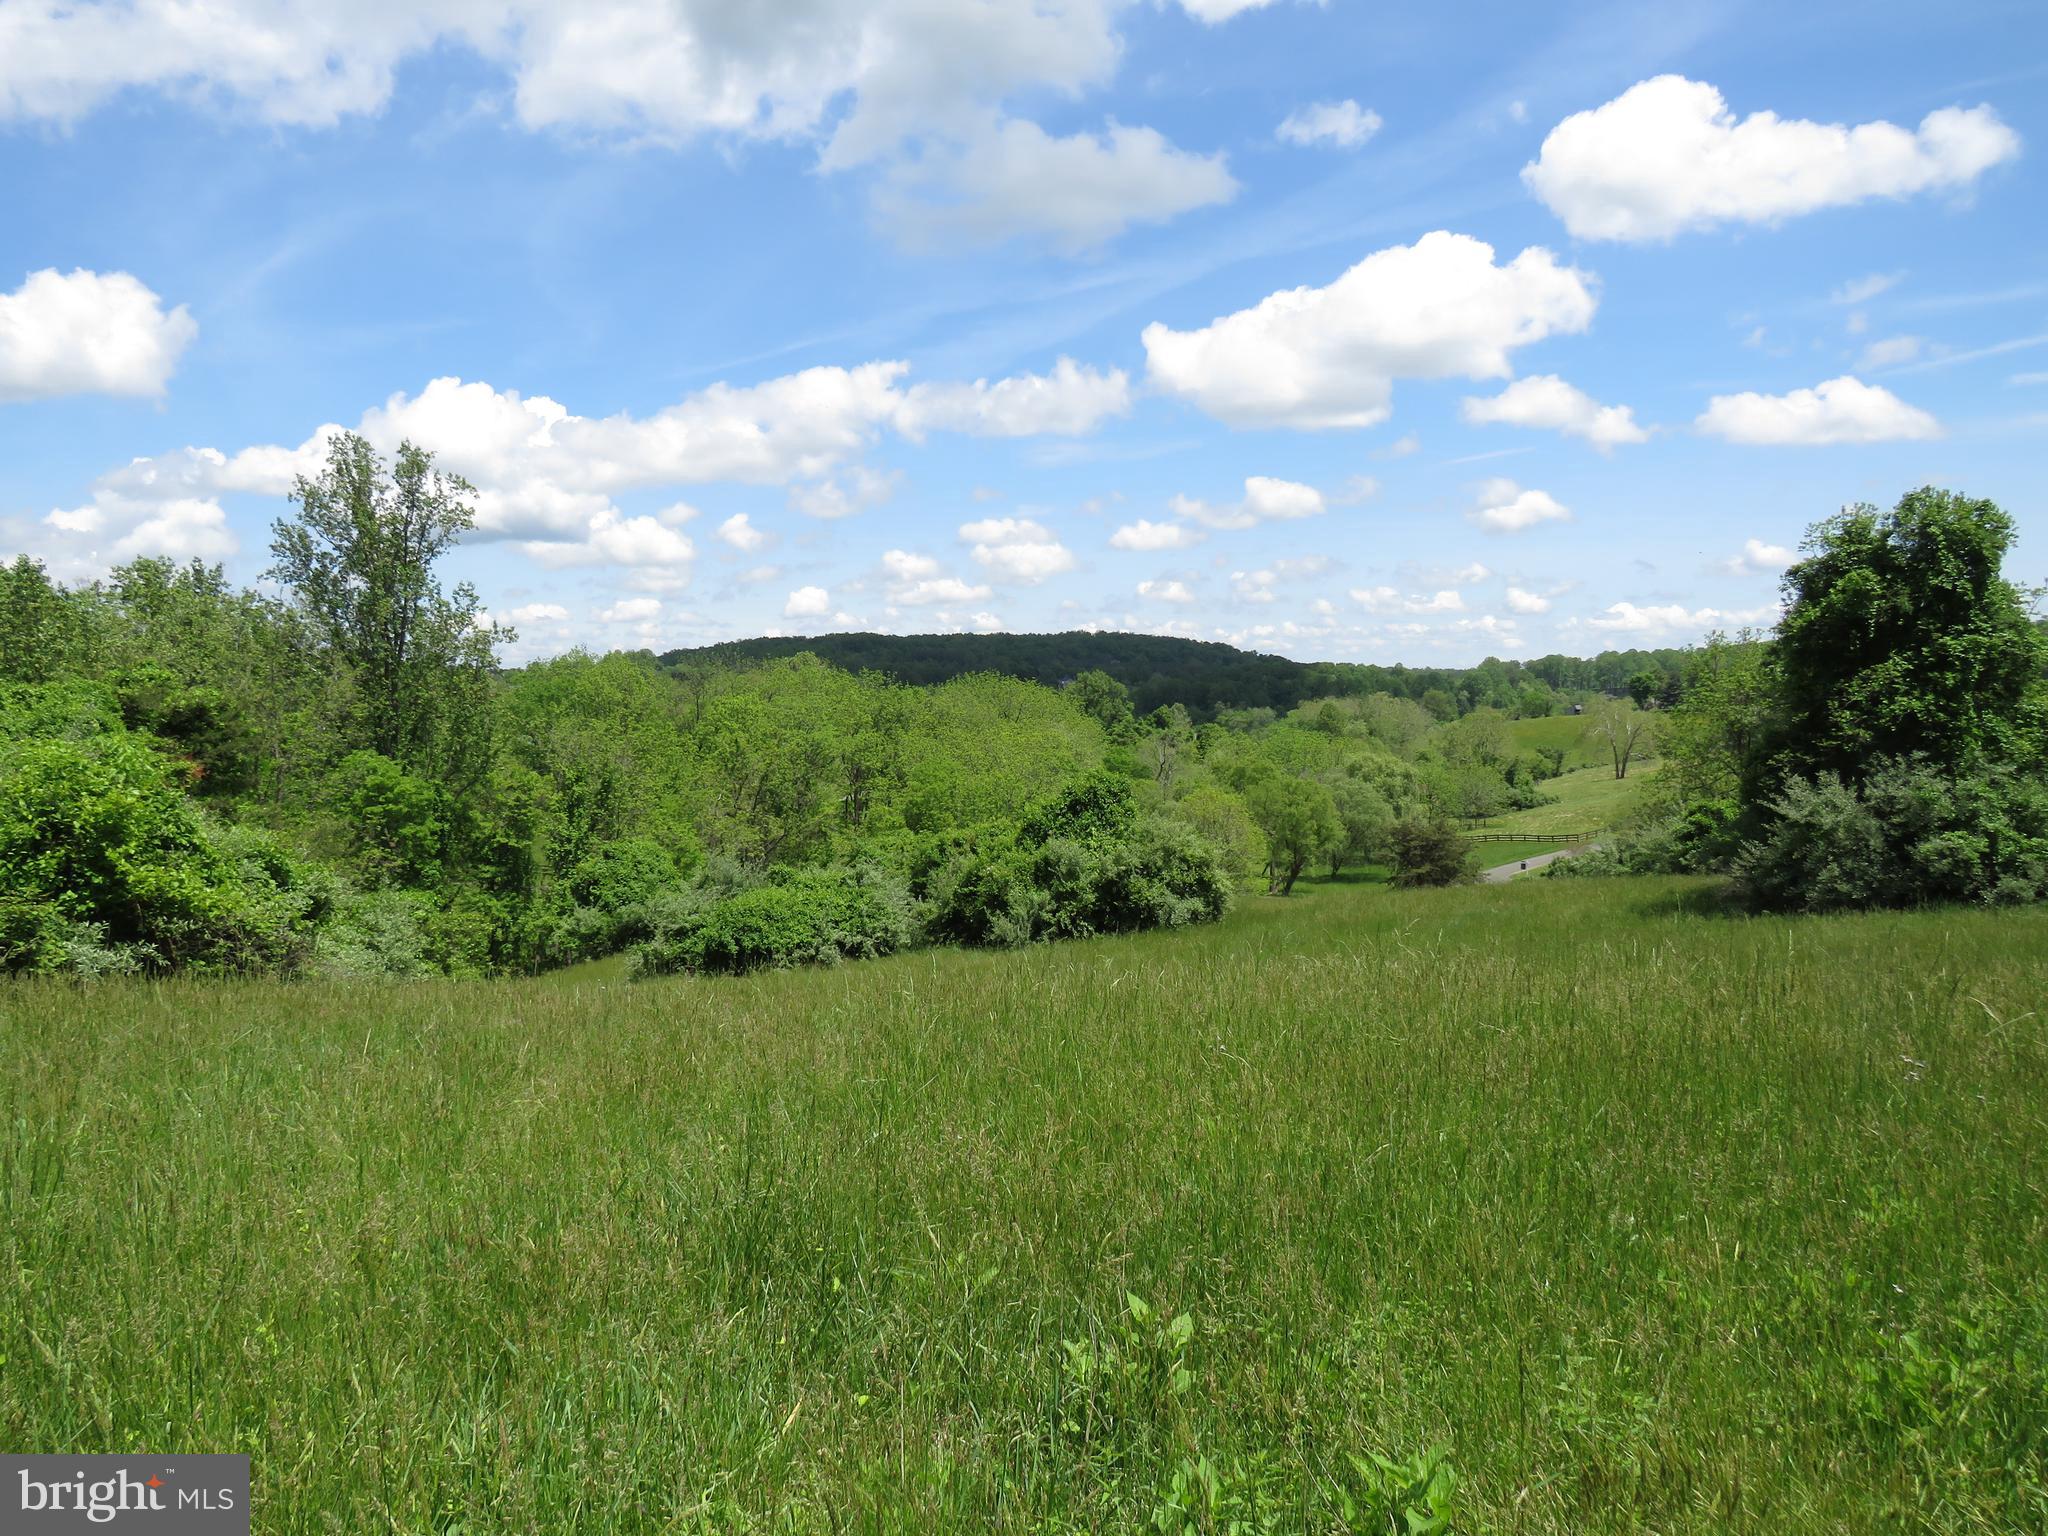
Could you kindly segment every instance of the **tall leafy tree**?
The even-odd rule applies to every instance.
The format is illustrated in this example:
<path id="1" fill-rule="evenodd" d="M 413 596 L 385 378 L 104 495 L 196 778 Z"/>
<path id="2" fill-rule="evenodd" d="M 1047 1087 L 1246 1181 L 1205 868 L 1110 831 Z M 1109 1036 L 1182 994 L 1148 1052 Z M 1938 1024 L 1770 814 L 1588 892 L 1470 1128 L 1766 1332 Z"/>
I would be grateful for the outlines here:
<path id="1" fill-rule="evenodd" d="M 298 513 L 274 524 L 272 576 L 288 587 L 334 657 L 348 670 L 359 704 L 352 725 L 353 742 L 410 767 L 430 766 L 436 777 L 458 784 L 473 781 L 484 767 L 488 736 L 486 698 L 496 643 L 512 634 L 484 621 L 475 591 L 464 583 L 445 593 L 435 576 L 435 564 L 474 523 L 469 483 L 435 468 L 431 453 L 404 442 L 389 469 L 364 437 L 347 432 L 334 437 L 322 473 L 298 479 L 292 497 Z"/>
<path id="2" fill-rule="evenodd" d="M 1128 739 L 1134 729 L 1134 714 L 1130 690 L 1107 671 L 1091 669 L 1077 675 L 1066 685 L 1065 692 L 1083 712 L 1096 720 L 1114 740 Z"/>
<path id="3" fill-rule="evenodd" d="M 1764 637 L 1745 629 L 1732 638 L 1716 631 L 1692 658 L 1681 700 L 1658 720 L 1656 737 L 1663 764 L 1651 791 L 1674 810 L 1706 802 L 1734 802 L 1770 722 L 1777 698 Z"/>
<path id="4" fill-rule="evenodd" d="M 86 628 L 84 617 L 75 599 L 50 581 L 42 564 L 24 554 L 0 566 L 0 682 L 40 682 L 67 670 L 80 658 L 85 648 Z"/>
<path id="5" fill-rule="evenodd" d="M 1806 555 L 1783 578 L 1788 606 L 1775 647 L 1783 716 L 1774 754 L 1776 769 L 1807 774 L 1830 771 L 1857 783 L 1879 759 L 1915 753 L 1948 767 L 1976 761 L 2027 762 L 2039 757 L 2047 713 L 2041 677 L 2048 645 L 2032 621 L 2026 596 L 2000 573 L 2015 533 L 2012 518 L 1993 503 L 1927 487 L 1909 493 L 1888 513 L 1860 504 L 1816 526 L 1805 544 Z"/>
<path id="6" fill-rule="evenodd" d="M 1289 895 L 1299 877 L 1312 861 L 1328 857 L 1328 850 L 1343 838 L 1344 830 L 1332 793 L 1326 785 L 1307 779 L 1275 776 L 1255 785 L 1246 796 L 1252 816 L 1267 840 L 1269 859 L 1269 894 Z"/>

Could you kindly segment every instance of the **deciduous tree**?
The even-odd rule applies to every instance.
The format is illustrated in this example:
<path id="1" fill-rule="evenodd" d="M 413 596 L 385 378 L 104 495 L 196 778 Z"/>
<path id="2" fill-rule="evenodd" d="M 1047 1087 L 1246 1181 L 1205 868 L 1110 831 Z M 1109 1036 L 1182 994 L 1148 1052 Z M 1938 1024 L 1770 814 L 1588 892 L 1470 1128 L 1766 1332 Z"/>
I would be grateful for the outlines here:
<path id="1" fill-rule="evenodd" d="M 468 482 L 435 469 L 431 453 L 404 442 L 389 470 L 365 438 L 342 432 L 331 441 L 326 467 L 316 476 L 298 478 L 292 497 L 298 513 L 274 524 L 272 576 L 288 587 L 333 656 L 346 667 L 360 704 L 350 725 L 353 742 L 410 767 L 428 766 L 442 779 L 464 786 L 482 772 L 485 755 L 475 733 L 489 722 L 484 700 L 496 644 L 512 633 L 485 621 L 475 592 L 465 583 L 444 594 L 434 573 L 435 564 L 474 523 Z"/>
<path id="2" fill-rule="evenodd" d="M 1276 776 L 1254 785 L 1247 795 L 1248 804 L 1268 843 L 1269 894 L 1287 895 L 1311 861 L 1327 855 L 1327 850 L 1344 835 L 1330 789 L 1310 779 Z"/>
<path id="3" fill-rule="evenodd" d="M 1649 717 L 1627 699 L 1603 698 L 1595 702 L 1588 711 L 1586 733 L 1610 755 L 1615 779 L 1625 779 L 1630 764 L 1649 727 Z"/>
<path id="4" fill-rule="evenodd" d="M 1941 765 L 2032 760 L 2042 751 L 2044 718 L 2043 672 L 2048 650 L 2023 594 L 2000 571 L 2015 534 L 2013 519 L 1994 503 L 1928 487 L 1908 493 L 1888 514 L 1860 504 L 1816 526 L 1803 547 L 1807 556 L 1784 574 L 1785 611 L 1775 649 L 1784 720 L 1773 752 L 1779 770 L 1809 774 L 1828 769 L 1854 784 L 1880 759 L 1915 753 Z"/>

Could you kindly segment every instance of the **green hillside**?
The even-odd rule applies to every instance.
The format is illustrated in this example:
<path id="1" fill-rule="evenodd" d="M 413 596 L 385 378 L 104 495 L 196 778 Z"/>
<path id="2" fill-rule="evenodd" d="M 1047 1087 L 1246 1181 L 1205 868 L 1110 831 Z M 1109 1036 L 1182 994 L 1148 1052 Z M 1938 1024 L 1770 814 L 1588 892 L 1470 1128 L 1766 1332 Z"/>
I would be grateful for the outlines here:
<path id="1" fill-rule="evenodd" d="M 849 671 L 874 671 L 912 685 L 932 685 L 973 673 L 994 672 L 1057 687 L 1085 670 L 1103 670 L 1129 688 L 1141 714 L 1176 701 L 1202 716 L 1228 706 L 1263 706 L 1284 710 L 1317 693 L 1315 666 L 1278 656 L 1242 650 L 1226 644 L 1131 633 L 1072 631 L 1048 634 L 953 634 L 899 635 L 859 633 L 748 639 L 661 655 L 662 665 L 679 669 L 775 659 L 808 652 Z"/>
<path id="2" fill-rule="evenodd" d="M 1645 781 L 1655 773 L 1656 763 L 1646 762 L 1631 767 L 1627 780 L 1616 780 L 1609 765 L 1595 764 L 1574 770 L 1540 785 L 1542 792 L 1554 802 L 1526 810 L 1512 811 L 1486 821 L 1476 831 L 1542 833 L 1598 831 L 1620 824 L 1640 802 Z"/>
<path id="3" fill-rule="evenodd" d="M 991 672 L 1056 686 L 1084 671 L 1101 670 L 1126 685 L 1140 714 L 1177 702 L 1202 719 L 1226 707 L 1290 709 L 1305 699 L 1382 692 L 1418 701 L 1435 692 L 1456 713 L 1483 705 L 1516 712 L 1530 689 L 1572 693 L 1588 690 L 1620 694 L 1631 674 L 1648 669 L 1679 675 L 1688 653 L 1680 650 L 1605 652 L 1590 658 L 1547 656 L 1529 662 L 1489 659 L 1470 669 L 1300 661 L 1214 642 L 1138 633 L 1069 631 L 1049 634 L 958 634 L 891 635 L 868 632 L 746 639 L 665 653 L 657 659 L 666 667 L 684 671 L 777 659 L 807 652 L 846 670 L 879 672 L 907 684 L 930 685 L 973 673 Z"/>
<path id="4" fill-rule="evenodd" d="M 1559 749 L 1565 753 L 1564 766 L 1568 770 L 1607 762 L 1606 746 L 1588 738 L 1586 717 L 1562 714 L 1552 716 L 1513 720 L 1509 725 L 1509 731 L 1517 747 L 1522 750 Z"/>

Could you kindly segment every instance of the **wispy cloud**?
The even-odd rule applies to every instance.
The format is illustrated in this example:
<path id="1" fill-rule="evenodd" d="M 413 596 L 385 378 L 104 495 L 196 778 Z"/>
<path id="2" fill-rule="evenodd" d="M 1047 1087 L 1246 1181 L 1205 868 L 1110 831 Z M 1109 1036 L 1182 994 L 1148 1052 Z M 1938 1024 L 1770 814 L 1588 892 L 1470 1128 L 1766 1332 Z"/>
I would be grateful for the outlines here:
<path id="1" fill-rule="evenodd" d="M 1945 368 L 2048 344 L 2048 332 L 2030 336 L 2017 338 L 1978 348 L 1947 354 L 1889 368 L 1884 370 L 1889 375 L 1909 374 Z"/>

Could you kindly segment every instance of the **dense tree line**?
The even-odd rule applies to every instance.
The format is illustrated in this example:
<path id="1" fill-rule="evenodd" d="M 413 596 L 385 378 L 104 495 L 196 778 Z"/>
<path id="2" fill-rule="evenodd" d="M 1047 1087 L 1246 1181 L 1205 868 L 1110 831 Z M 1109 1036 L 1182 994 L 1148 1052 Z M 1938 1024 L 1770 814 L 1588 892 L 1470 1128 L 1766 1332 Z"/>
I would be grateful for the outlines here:
<path id="1" fill-rule="evenodd" d="M 1425 704 L 1441 720 L 1489 707 L 1513 715 L 1544 715 L 1592 694 L 1623 696 L 1644 676 L 1654 679 L 1651 696 L 1668 703 L 1685 669 L 1688 653 L 1677 649 L 1609 651 L 1589 659 L 1549 656 L 1526 662 L 1489 659 L 1470 669 L 1323 662 L 1305 663 L 1213 642 L 1140 634 L 1072 631 L 1054 634 L 945 634 L 904 636 L 867 633 L 749 639 L 662 655 L 662 664 L 687 673 L 809 653 L 846 670 L 876 672 L 910 684 L 931 685 L 978 672 L 998 673 L 1058 687 L 1085 673 L 1100 672 L 1122 684 L 1141 716 L 1177 704 L 1200 722 L 1231 708 L 1262 708 L 1285 714 L 1310 698 L 1383 694 Z"/>

